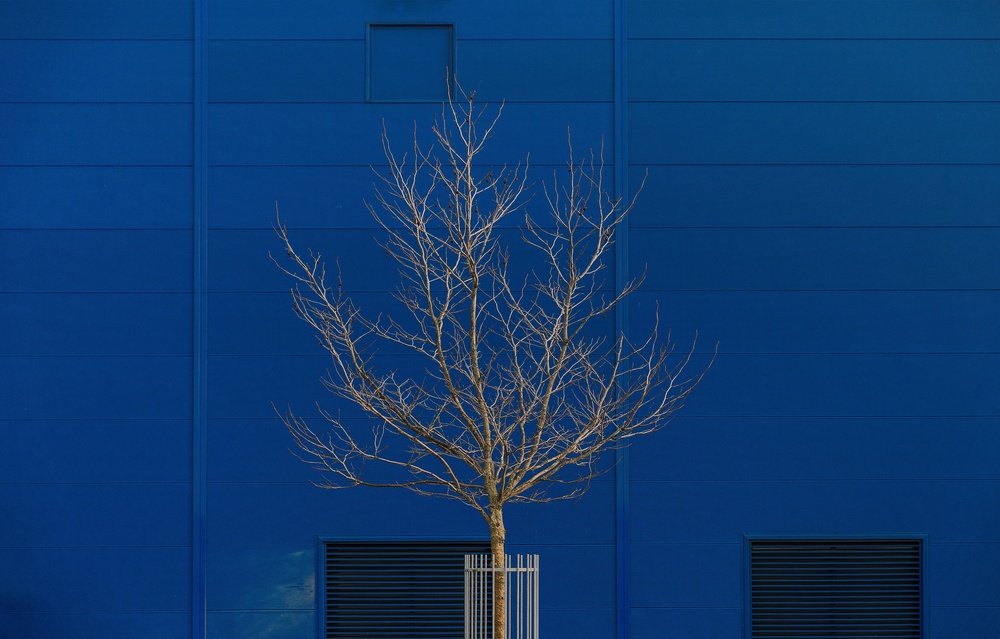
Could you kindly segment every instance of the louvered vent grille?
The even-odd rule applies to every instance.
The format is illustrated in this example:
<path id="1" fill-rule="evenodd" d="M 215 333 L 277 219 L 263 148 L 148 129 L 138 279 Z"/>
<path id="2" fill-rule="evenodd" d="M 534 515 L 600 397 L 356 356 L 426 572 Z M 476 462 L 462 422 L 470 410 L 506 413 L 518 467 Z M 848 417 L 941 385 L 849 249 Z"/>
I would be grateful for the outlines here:
<path id="1" fill-rule="evenodd" d="M 919 540 L 813 540 L 801 541 L 753 540 L 751 544 L 751 610 L 753 639 L 849 639 L 874 638 L 919 639 L 921 626 L 920 557 L 921 546 Z"/>
<path id="2" fill-rule="evenodd" d="M 464 631 L 464 554 L 489 552 L 489 542 L 437 541 L 399 542 L 325 542 L 325 639 L 462 639 Z"/>

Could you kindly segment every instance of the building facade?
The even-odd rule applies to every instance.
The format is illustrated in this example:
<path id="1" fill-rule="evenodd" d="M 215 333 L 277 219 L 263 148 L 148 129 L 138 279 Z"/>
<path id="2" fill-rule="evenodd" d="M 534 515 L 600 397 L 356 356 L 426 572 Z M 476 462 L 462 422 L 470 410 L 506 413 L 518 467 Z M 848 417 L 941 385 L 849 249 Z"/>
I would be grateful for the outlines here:
<path id="1" fill-rule="evenodd" d="M 837 584 L 807 571 L 814 554 L 875 589 L 864 630 L 936 639 L 995 637 L 1000 617 L 1000 7 L 990 0 L 506 0 L 494 3 L 442 0 L 0 0 L 0 346 L 5 400 L 0 407 L 0 636 L 15 638 L 312 638 L 327 633 L 323 559 L 332 543 L 485 540 L 487 529 L 471 508 L 396 491 L 319 491 L 312 471 L 295 458 L 272 405 L 337 407 L 319 383 L 328 361 L 290 307 L 289 282 L 273 265 L 275 202 L 294 238 L 338 260 L 361 305 L 381 309 L 398 279 L 377 245 L 368 212 L 382 126 L 401 144 L 440 115 L 446 67 L 482 102 L 506 105 L 487 161 L 514 164 L 530 153 L 531 175 L 539 184 L 565 163 L 567 126 L 577 149 L 602 147 L 615 192 L 630 194 L 646 181 L 618 250 L 616 278 L 645 273 L 644 285 L 615 320 L 615 330 L 648 332 L 655 306 L 682 349 L 699 332 L 699 358 L 719 344 L 718 359 L 678 420 L 635 446 L 578 501 L 509 509 L 510 550 L 541 554 L 541 633 L 548 638 L 701 639 L 766 637 L 768 616 L 805 618 L 821 631 L 840 601 L 828 594 L 805 608 L 779 593 L 779 611 L 769 608 L 767 574 L 825 593 Z"/>

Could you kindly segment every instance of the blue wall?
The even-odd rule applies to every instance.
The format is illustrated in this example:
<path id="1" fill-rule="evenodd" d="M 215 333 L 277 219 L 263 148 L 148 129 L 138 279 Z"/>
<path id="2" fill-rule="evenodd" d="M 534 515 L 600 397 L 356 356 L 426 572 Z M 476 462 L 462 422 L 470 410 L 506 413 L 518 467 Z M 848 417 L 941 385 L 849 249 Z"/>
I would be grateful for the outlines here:
<path id="1" fill-rule="evenodd" d="M 636 328 L 657 299 L 680 336 L 695 330 L 721 342 L 721 356 L 681 420 L 632 452 L 632 540 L 633 638 L 663 637 L 663 628 L 683 628 L 676 637 L 740 637 L 744 617 L 743 535 L 808 536 L 926 534 L 925 628 L 929 637 L 989 636 L 1000 620 L 1000 582 L 980 567 L 1000 562 L 998 461 L 1000 269 L 997 264 L 1000 129 L 997 8 L 981 3 L 815 2 L 644 2 L 629 3 L 629 159 L 633 184 L 648 170 L 648 189 L 632 222 L 632 269 L 648 268 L 646 287 L 632 302 Z"/>
<path id="2" fill-rule="evenodd" d="M 719 341 L 719 357 L 682 417 L 632 450 L 622 473 L 605 475 L 580 502 L 509 509 L 511 549 L 542 553 L 544 636 L 631 639 L 745 637 L 745 536 L 922 536 L 924 544 L 926 637 L 988 638 L 1000 624 L 1000 267 L 1000 6 L 988 1 L 596 0 L 508 0 L 488 6 L 454 0 L 403 1 L 235 0 L 0 0 L 0 348 L 5 392 L 0 417 L 0 635 L 25 638 L 202 637 L 313 637 L 316 537 L 484 537 L 479 516 L 459 505 L 388 491 L 319 491 L 313 473 L 287 451 L 290 442 L 270 404 L 305 412 L 320 398 L 326 359 L 291 310 L 286 280 L 269 261 L 276 200 L 295 241 L 339 258 L 360 304 L 381 308 L 397 282 L 366 212 L 382 123 L 401 141 L 441 112 L 434 102 L 368 102 L 367 24 L 451 24 L 454 69 L 480 101 L 507 102 L 488 160 L 515 163 L 529 152 L 536 181 L 564 162 L 568 125 L 577 150 L 602 144 L 619 184 L 634 190 L 649 172 L 630 225 L 625 266 L 647 279 L 630 303 L 628 331 L 644 333 L 655 305 L 682 346 L 699 330 L 701 358 Z"/>
<path id="3" fill-rule="evenodd" d="M 0 566 L 0 633 L 7 637 L 178 637 L 188 633 L 191 605 L 191 372 L 192 31 L 190 2 L 120 3 L 0 2 L 0 256 L 0 354 L 3 360 L 0 462 Z"/>

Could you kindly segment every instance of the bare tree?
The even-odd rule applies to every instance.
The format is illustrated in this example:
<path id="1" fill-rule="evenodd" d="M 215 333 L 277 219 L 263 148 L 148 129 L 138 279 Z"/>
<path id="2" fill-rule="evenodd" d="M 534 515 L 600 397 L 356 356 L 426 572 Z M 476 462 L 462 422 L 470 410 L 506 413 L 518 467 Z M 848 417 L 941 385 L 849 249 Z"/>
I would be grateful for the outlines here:
<path id="1" fill-rule="evenodd" d="M 321 255 L 296 250 L 279 218 L 277 230 L 290 261 L 281 268 L 298 282 L 292 293 L 296 314 L 310 325 L 333 360 L 325 388 L 373 418 L 373 429 L 350 428 L 337 414 L 321 411 L 329 427 L 319 432 L 290 411 L 282 416 L 304 460 L 324 472 L 327 488 L 362 486 L 407 488 L 420 494 L 457 499 L 476 509 L 488 523 L 494 566 L 503 566 L 505 547 L 504 505 L 519 502 L 545 502 L 579 496 L 608 464 L 598 466 L 598 455 L 662 427 L 675 415 L 707 369 L 685 376 L 695 345 L 675 358 L 668 334 L 663 340 L 656 327 L 640 342 L 601 334 L 592 326 L 638 287 L 636 280 L 609 294 L 603 276 L 614 246 L 615 229 L 635 203 L 608 195 L 603 187 L 603 158 L 592 153 L 581 163 L 570 156 L 564 176 L 545 187 L 539 202 L 545 219 L 525 213 L 520 237 L 537 252 L 539 268 L 517 278 L 509 268 L 510 255 L 502 239 L 501 224 L 530 201 L 524 178 L 528 166 L 485 168 L 476 163 L 502 112 L 502 104 L 491 117 L 464 92 L 460 102 L 447 102 L 441 118 L 432 128 L 435 144 L 425 149 L 414 139 L 412 149 L 400 157 L 383 131 L 382 144 L 388 166 L 370 213 L 386 235 L 383 248 L 398 264 L 402 282 L 396 294 L 401 315 L 368 317 L 344 294 L 340 280 L 330 285 Z M 424 371 L 419 376 L 405 376 L 375 356 L 379 343 L 403 348 L 422 360 Z M 493 631 L 495 639 L 505 638 L 504 574 L 495 574 Z"/>

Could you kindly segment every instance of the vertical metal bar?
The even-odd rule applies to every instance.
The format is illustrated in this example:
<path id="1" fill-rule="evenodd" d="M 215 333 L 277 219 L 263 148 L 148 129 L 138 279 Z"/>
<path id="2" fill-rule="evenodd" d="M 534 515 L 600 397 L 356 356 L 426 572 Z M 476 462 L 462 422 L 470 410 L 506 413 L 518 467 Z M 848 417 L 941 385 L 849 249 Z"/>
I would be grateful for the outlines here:
<path id="1" fill-rule="evenodd" d="M 534 635 L 535 639 L 538 639 L 539 635 L 539 597 L 540 575 L 540 567 L 539 556 L 535 554 L 535 573 L 534 612 Z"/>
<path id="2" fill-rule="evenodd" d="M 206 530 L 207 508 L 207 419 L 208 331 L 207 327 L 208 255 L 208 32 L 208 0 L 196 0 L 193 4 L 193 167 L 193 274 L 192 413 L 192 477 L 191 626 L 193 639 L 203 639 L 207 633 L 207 541 Z"/>
<path id="3" fill-rule="evenodd" d="M 462 573 L 462 636 L 466 639 L 471 639 L 469 636 L 469 555 L 465 555 L 465 572 Z"/>
<path id="4" fill-rule="evenodd" d="M 474 620 L 475 628 L 475 635 L 477 638 L 481 636 L 481 617 L 482 611 L 481 592 L 482 588 L 481 579 L 481 562 L 479 556 L 476 559 L 476 577 L 475 600 L 475 616 Z"/>
<path id="5" fill-rule="evenodd" d="M 532 569 L 533 555 L 527 555 L 525 562 L 526 569 L 525 578 L 525 588 L 524 593 L 525 601 L 524 605 L 525 611 L 525 639 L 532 639 L 532 623 L 533 619 L 532 612 L 532 580 L 533 576 Z"/>
<path id="6" fill-rule="evenodd" d="M 480 564 L 480 637 L 484 637 L 486 632 L 487 626 L 489 622 L 488 613 L 488 609 L 486 604 L 488 584 L 487 580 L 488 576 L 484 569 L 490 561 L 488 557 L 482 557 Z"/>
<path id="7" fill-rule="evenodd" d="M 510 571 L 510 557 L 505 554 L 503 567 L 504 573 L 504 586 L 506 599 L 504 612 L 505 616 L 505 639 L 510 639 L 511 633 L 511 614 L 512 610 L 511 593 L 511 584 L 508 578 Z"/>
<path id="8" fill-rule="evenodd" d="M 472 591 L 470 599 L 472 607 L 470 613 L 473 631 L 473 639 L 476 639 L 479 635 L 479 630 L 477 626 L 479 622 L 478 617 L 480 607 L 478 603 L 479 592 L 480 588 L 479 583 L 479 558 L 474 556 L 473 559 L 473 567 L 474 571 L 472 583 Z"/>
<path id="9" fill-rule="evenodd" d="M 476 624 L 477 638 L 482 636 L 483 609 L 482 600 L 483 593 L 482 574 L 482 556 L 477 559 L 477 584 L 476 601 L 477 605 L 476 620 Z"/>
<path id="10" fill-rule="evenodd" d="M 481 634 L 480 624 L 481 604 L 479 599 L 481 596 L 481 578 L 480 559 L 476 556 L 474 568 L 475 566 L 473 601 L 474 606 L 473 613 L 473 625 L 475 632 L 474 639 L 478 638 Z"/>
<path id="11" fill-rule="evenodd" d="M 522 626 L 523 622 L 523 604 L 522 583 L 523 573 L 521 572 L 523 556 L 519 555 L 517 557 L 517 565 L 518 571 L 516 575 L 517 583 L 517 600 L 518 604 L 517 609 L 517 639 L 523 639 L 523 630 Z"/>
<path id="12" fill-rule="evenodd" d="M 482 580 L 482 585 L 479 602 L 480 616 L 483 624 L 481 637 L 485 637 L 490 622 L 489 609 L 486 602 L 490 587 L 492 574 L 486 572 L 486 568 L 492 564 L 492 557 L 483 557 L 483 569 L 479 573 Z"/>
<path id="13" fill-rule="evenodd" d="M 476 635 L 477 637 L 481 636 L 482 628 L 482 581 L 481 558 L 477 558 L 477 570 L 476 577 L 477 581 L 476 604 L 476 617 L 475 621 L 476 625 Z"/>
<path id="14" fill-rule="evenodd" d="M 527 555 L 525 563 L 526 568 L 525 579 L 525 589 L 524 593 L 525 601 L 525 639 L 532 639 L 531 630 L 531 626 L 532 618 L 531 614 L 532 610 L 531 601 L 532 594 L 531 581 L 533 577 L 532 568 L 532 555 Z"/>
<path id="15" fill-rule="evenodd" d="M 492 639 L 494 625 L 493 608 L 495 589 L 495 577 L 499 574 L 504 575 L 504 593 L 507 604 L 504 614 L 505 627 L 505 639 L 539 639 L 539 558 L 538 554 L 526 555 L 505 555 L 502 564 L 495 564 L 491 554 L 465 555 L 464 594 L 464 639 Z"/>
<path id="16" fill-rule="evenodd" d="M 507 630 L 508 637 L 514 637 L 518 639 L 516 634 L 517 630 L 516 574 L 515 561 L 515 557 L 511 556 L 506 559 L 506 563 L 508 576 L 505 582 L 508 594 L 508 604 L 507 609 L 508 617 Z"/>
<path id="17" fill-rule="evenodd" d="M 469 617 L 470 607 L 470 581 L 471 573 L 470 569 L 471 555 L 465 555 L 464 560 L 463 587 L 463 633 L 464 639 L 471 639 L 470 632 L 470 621 Z"/>
<path id="18" fill-rule="evenodd" d="M 475 587 L 473 595 L 474 609 L 473 615 L 474 615 L 473 621 L 475 634 L 474 637 L 480 637 L 480 631 L 479 625 L 480 621 L 480 614 L 481 604 L 479 600 L 481 587 L 480 581 L 481 577 L 480 563 L 478 556 L 475 559 L 475 566 L 476 570 L 475 575 Z"/>
<path id="19" fill-rule="evenodd" d="M 485 604 L 485 599 L 486 591 L 485 584 L 481 582 L 480 603 L 480 610 L 481 634 L 487 626 L 487 621 L 486 616 L 487 608 Z M 484 580 L 486 575 L 485 571 L 480 570 L 480 579 Z M 489 559 L 483 556 L 483 564 L 488 563 Z"/>
<path id="20" fill-rule="evenodd" d="M 532 593 L 531 582 L 533 575 L 531 570 L 532 562 L 532 555 L 527 555 L 525 562 L 526 569 L 525 576 L 525 586 L 524 593 L 525 601 L 524 605 L 525 611 L 525 639 L 532 639 L 531 630 L 531 624 L 532 620 L 531 611 L 531 601 Z"/>
<path id="21" fill-rule="evenodd" d="M 526 621 L 526 639 L 533 639 L 532 627 L 533 619 L 533 580 L 534 576 L 533 567 L 533 561 L 534 555 L 528 555 L 527 562 L 528 571 L 526 574 L 526 589 L 525 596 L 526 600 L 525 604 L 527 612 Z"/>
<path id="22" fill-rule="evenodd" d="M 474 637 L 479 637 L 480 631 L 479 624 L 480 620 L 479 617 L 481 605 L 479 601 L 480 593 L 480 583 L 479 583 L 481 571 L 479 569 L 479 561 L 477 556 L 475 559 L 475 569 L 476 569 L 474 577 L 475 581 L 473 597 L 474 608 L 473 615 L 473 619 Z"/>

